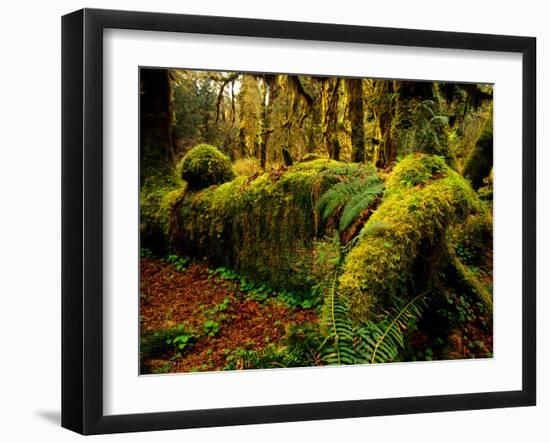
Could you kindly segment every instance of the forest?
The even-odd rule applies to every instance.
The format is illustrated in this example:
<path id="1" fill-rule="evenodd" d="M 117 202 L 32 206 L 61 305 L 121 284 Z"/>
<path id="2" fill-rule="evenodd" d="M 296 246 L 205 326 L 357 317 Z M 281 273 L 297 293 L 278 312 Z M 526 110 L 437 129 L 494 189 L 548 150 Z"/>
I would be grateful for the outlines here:
<path id="1" fill-rule="evenodd" d="M 385 363 L 493 357 L 492 271 L 493 267 L 493 85 L 484 84 L 279 74 L 140 68 L 140 374 L 147 374 Z"/>

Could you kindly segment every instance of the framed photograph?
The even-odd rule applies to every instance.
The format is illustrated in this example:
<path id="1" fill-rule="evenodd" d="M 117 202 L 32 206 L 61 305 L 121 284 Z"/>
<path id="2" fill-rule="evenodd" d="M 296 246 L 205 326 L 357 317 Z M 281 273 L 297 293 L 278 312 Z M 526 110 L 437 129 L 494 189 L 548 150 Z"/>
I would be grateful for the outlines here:
<path id="1" fill-rule="evenodd" d="M 83 434 L 93 434 L 536 405 L 536 320 L 535 38 L 217 17 L 84 9 L 62 17 L 62 426 Z"/>

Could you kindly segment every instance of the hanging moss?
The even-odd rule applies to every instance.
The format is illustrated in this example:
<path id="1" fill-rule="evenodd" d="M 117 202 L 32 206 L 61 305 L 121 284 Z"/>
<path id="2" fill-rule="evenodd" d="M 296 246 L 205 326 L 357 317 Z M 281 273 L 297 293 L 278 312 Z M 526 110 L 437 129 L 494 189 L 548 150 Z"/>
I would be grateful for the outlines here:
<path id="1" fill-rule="evenodd" d="M 349 299 L 354 313 L 358 318 L 367 319 L 375 312 L 383 307 L 384 299 L 399 290 L 404 290 L 410 276 L 411 269 L 421 249 L 427 244 L 435 247 L 444 236 L 448 227 L 464 219 L 468 214 L 482 209 L 480 201 L 468 183 L 458 174 L 445 165 L 441 158 L 417 154 L 406 157 L 398 164 L 386 183 L 387 189 L 383 202 L 370 218 L 362 230 L 356 245 L 347 255 L 339 282 L 342 293 Z"/>
<path id="2" fill-rule="evenodd" d="M 233 165 L 233 170 L 237 176 L 245 176 L 249 177 L 263 172 L 260 165 L 259 161 L 255 158 L 242 158 L 235 161 Z"/>
<path id="3" fill-rule="evenodd" d="M 189 151 L 183 158 L 181 165 L 181 178 L 186 181 L 191 189 L 201 189 L 212 185 L 226 182 L 233 179 L 235 175 L 232 169 L 230 159 L 214 147 L 206 144 L 200 144 Z"/>

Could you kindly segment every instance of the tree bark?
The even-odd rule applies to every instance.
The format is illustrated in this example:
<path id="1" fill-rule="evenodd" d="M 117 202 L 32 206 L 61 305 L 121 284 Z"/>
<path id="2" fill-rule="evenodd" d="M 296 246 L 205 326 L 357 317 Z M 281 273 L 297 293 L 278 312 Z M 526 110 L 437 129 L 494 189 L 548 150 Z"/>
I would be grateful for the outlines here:
<path id="1" fill-rule="evenodd" d="M 338 138 L 338 111 L 339 93 L 340 79 L 334 78 L 324 78 L 322 81 L 322 131 L 324 143 L 327 149 L 328 154 L 331 159 L 339 160 L 340 154 L 340 144 Z"/>
<path id="2" fill-rule="evenodd" d="M 171 122 L 172 118 L 170 74 L 168 70 L 152 69 L 141 69 L 140 74 L 140 130 L 141 184 L 146 180 L 149 173 L 173 173 L 174 166 L 173 151 L 171 140 Z"/>
<path id="3" fill-rule="evenodd" d="M 346 79 L 347 92 L 349 97 L 349 108 L 351 128 L 352 154 L 352 162 L 365 162 L 365 148 L 364 125 L 364 113 L 363 94 L 362 79 Z"/>

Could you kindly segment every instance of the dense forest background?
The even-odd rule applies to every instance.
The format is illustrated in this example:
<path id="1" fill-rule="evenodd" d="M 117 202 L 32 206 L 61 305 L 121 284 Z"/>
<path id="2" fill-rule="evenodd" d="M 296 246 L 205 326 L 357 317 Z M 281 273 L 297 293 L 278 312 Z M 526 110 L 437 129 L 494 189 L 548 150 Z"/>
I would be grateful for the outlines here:
<path id="1" fill-rule="evenodd" d="M 297 75 L 153 69 L 140 70 L 140 110 L 141 358 L 142 373 L 369 363 L 492 356 L 492 275 L 493 87 L 487 84 L 324 77 Z"/>
<path id="2" fill-rule="evenodd" d="M 166 74 L 170 77 L 173 100 L 171 135 L 176 157 L 180 156 L 197 143 L 207 143 L 217 147 L 235 161 L 241 159 L 254 159 L 261 169 L 271 169 L 300 160 L 310 152 L 343 161 L 371 162 L 381 169 L 390 166 L 399 157 L 419 151 L 443 156 L 459 170 L 463 170 L 471 154 L 484 126 L 492 116 L 492 85 L 304 76 L 173 70 Z M 487 164 L 478 171 L 468 171 L 478 186 L 490 172 L 492 151 L 483 152 Z"/>

